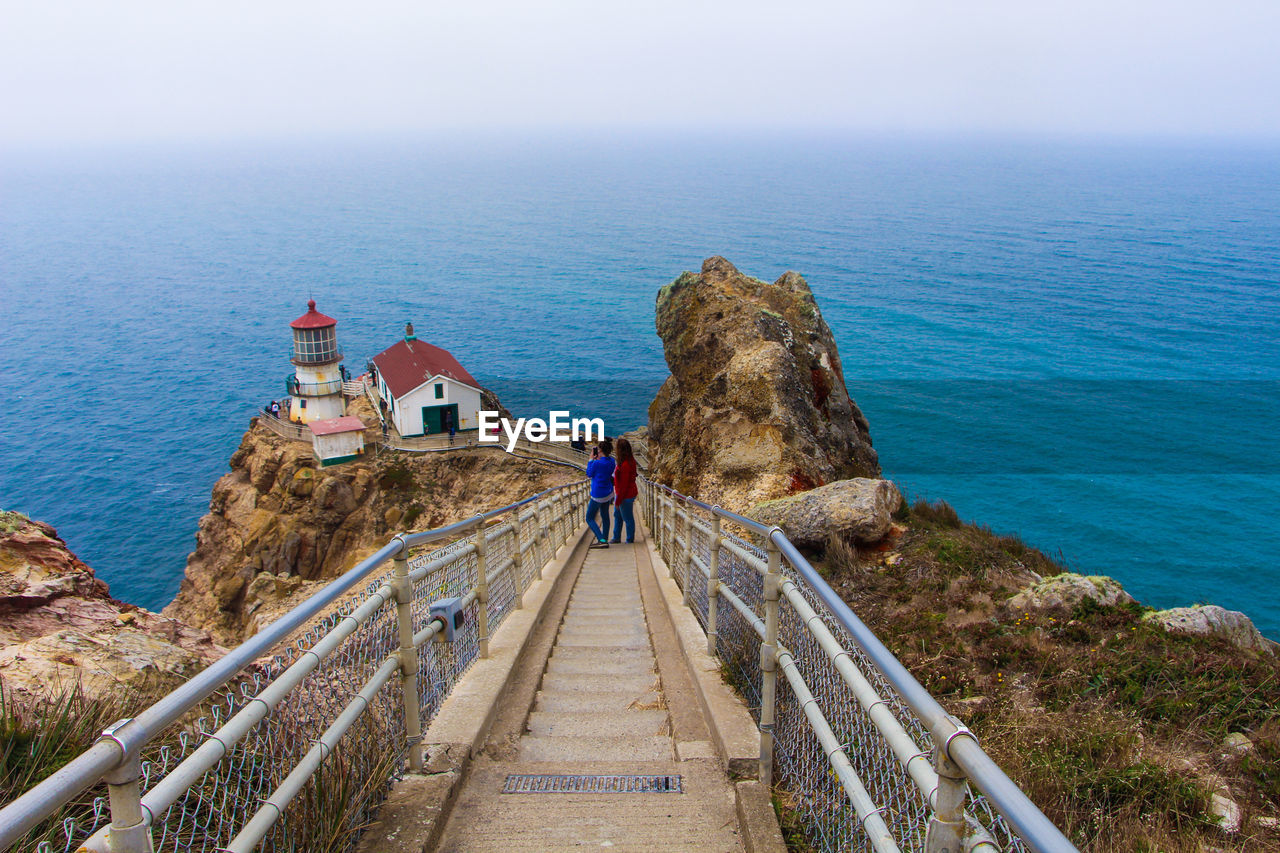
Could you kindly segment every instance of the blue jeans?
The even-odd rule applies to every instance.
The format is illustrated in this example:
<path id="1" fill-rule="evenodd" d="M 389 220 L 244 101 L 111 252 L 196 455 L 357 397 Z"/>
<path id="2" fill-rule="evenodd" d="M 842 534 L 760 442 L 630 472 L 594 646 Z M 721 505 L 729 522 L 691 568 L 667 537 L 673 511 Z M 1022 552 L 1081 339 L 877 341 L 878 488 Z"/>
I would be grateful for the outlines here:
<path id="1" fill-rule="evenodd" d="M 609 508 L 610 502 L 601 503 L 593 499 L 589 499 L 587 508 L 586 519 L 588 525 L 598 541 L 607 541 L 609 534 Z M 600 519 L 600 525 L 597 525 L 594 517 L 598 514 Z"/>
<path id="2" fill-rule="evenodd" d="M 613 542 L 620 542 L 625 522 L 626 538 L 627 543 L 634 542 L 635 522 L 633 511 L 634 498 L 629 498 L 616 502 L 614 510 L 614 537 Z"/>

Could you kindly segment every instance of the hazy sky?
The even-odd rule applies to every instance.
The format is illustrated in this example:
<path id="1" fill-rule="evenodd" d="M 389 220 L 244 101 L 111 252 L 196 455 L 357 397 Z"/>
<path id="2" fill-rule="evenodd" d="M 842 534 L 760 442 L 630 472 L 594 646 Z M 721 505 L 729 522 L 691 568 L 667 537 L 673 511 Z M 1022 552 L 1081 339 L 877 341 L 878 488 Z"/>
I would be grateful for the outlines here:
<path id="1" fill-rule="evenodd" d="M 285 1 L 0 0 L 0 144 L 21 145 L 395 132 L 466 128 L 697 127 L 828 128 L 899 132 L 963 131 L 1260 136 L 1280 138 L 1280 0 L 933 0 L 834 0 L 830 2 L 523 0 L 308 2 Z"/>

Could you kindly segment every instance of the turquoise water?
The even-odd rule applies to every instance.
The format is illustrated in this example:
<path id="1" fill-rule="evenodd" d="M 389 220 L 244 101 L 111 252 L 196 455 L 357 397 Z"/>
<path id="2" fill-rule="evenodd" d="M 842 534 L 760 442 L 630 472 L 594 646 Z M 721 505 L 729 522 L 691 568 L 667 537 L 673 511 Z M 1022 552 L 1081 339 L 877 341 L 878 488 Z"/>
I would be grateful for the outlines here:
<path id="1" fill-rule="evenodd" d="M 724 254 L 747 273 L 771 280 L 789 268 L 806 275 L 837 338 L 850 388 L 870 420 L 884 469 L 911 493 L 950 500 L 962 515 L 1020 535 L 1082 571 L 1113 574 L 1142 601 L 1159 607 L 1208 600 L 1248 612 L 1269 635 L 1279 638 L 1280 462 L 1276 445 L 1280 382 L 1280 149 L 1008 141 L 652 138 L 642 139 L 485 139 L 8 156 L 0 168 L 0 358 L 7 376 L 0 448 L 0 504 L 51 522 L 122 598 L 156 609 L 172 598 L 209 496 L 254 407 L 282 393 L 292 321 L 312 295 L 335 318 L 352 368 L 393 341 L 410 318 L 421 336 L 445 347 L 517 411 L 540 414 L 553 405 L 607 417 L 611 431 L 637 426 L 666 371 L 651 314 L 656 289 L 710 254 Z"/>

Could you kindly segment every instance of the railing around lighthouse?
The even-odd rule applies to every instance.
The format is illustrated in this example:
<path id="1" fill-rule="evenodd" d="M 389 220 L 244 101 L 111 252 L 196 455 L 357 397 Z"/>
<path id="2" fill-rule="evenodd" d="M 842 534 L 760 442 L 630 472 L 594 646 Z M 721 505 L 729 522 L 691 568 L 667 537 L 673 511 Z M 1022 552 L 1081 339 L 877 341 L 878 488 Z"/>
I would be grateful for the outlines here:
<path id="1" fill-rule="evenodd" d="M 840 598 L 780 530 L 690 498 L 668 488 L 642 481 L 639 501 L 646 523 L 686 601 L 707 631 L 709 652 L 717 657 L 751 708 L 760 730 L 760 779 L 787 792 L 814 848 L 824 851 L 873 850 L 882 853 L 903 850 L 955 853 L 962 851 L 1075 851 L 1074 847 L 984 752 L 972 732 L 944 710 Z"/>
<path id="2" fill-rule="evenodd" d="M 563 546 L 582 530 L 587 483 L 576 481 L 464 521 L 423 532 L 401 534 L 280 619 L 133 718 L 112 725 L 93 746 L 0 811 L 0 850 L 21 842 L 23 852 L 33 848 L 28 832 L 92 786 L 105 783 L 108 797 L 97 799 L 86 825 L 67 818 L 56 849 L 132 853 L 155 850 L 216 851 L 347 849 L 402 769 L 422 770 L 422 727 L 474 659 L 487 656 L 488 638 Z M 464 615 L 460 625 L 433 607 L 443 602 Z M 45 840 L 34 847 L 40 853 L 54 853 L 55 845 Z M 452 642 L 433 642 L 443 634 L 451 634 Z"/>

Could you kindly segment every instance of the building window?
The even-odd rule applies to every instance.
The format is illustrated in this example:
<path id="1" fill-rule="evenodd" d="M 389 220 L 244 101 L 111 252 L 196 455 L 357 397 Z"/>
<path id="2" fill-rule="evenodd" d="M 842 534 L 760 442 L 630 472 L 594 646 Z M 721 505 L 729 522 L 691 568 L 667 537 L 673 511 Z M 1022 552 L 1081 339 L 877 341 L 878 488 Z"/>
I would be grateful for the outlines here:
<path id="1" fill-rule="evenodd" d="M 443 399 L 444 395 L 444 388 L 443 383 L 437 383 L 434 387 L 434 393 L 435 399 Z"/>
<path id="2" fill-rule="evenodd" d="M 305 410 L 307 401 L 306 398 L 300 398 L 300 408 Z"/>

